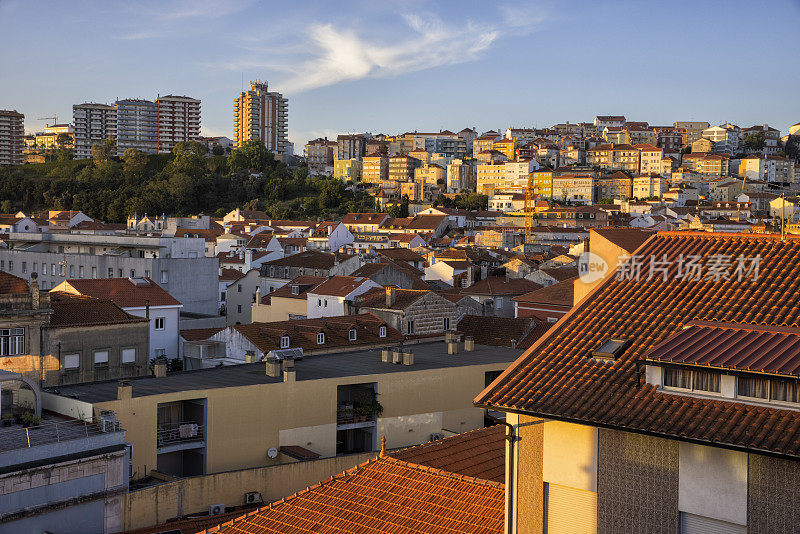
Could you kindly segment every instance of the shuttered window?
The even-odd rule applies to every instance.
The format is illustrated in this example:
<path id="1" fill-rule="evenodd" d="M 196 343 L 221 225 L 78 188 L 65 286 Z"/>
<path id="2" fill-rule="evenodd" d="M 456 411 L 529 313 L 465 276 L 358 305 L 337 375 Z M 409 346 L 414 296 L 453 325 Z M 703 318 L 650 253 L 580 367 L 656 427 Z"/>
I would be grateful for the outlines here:
<path id="1" fill-rule="evenodd" d="M 681 525 L 680 530 L 681 534 L 747 534 L 747 527 L 745 526 L 693 514 L 682 512 L 680 514 Z"/>
<path id="2" fill-rule="evenodd" d="M 555 484 L 545 483 L 546 504 L 545 509 L 545 534 L 595 534 L 597 530 L 597 494 L 594 492 L 572 488 Z"/>

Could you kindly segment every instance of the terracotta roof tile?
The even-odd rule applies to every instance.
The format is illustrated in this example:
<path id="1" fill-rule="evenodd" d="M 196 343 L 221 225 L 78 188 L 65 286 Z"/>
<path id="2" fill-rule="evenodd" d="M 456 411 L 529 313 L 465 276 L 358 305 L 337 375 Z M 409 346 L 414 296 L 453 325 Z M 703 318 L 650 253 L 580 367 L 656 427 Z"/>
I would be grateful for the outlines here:
<path id="1" fill-rule="evenodd" d="M 101 299 L 109 299 L 122 308 L 143 307 L 147 305 L 154 306 L 178 306 L 182 304 L 148 277 L 134 279 L 136 283 L 127 278 L 83 279 L 69 279 L 57 287 L 67 292 L 89 296 Z"/>
<path id="2" fill-rule="evenodd" d="M 392 534 L 463 533 L 480 534 L 501 533 L 504 525 L 504 488 L 502 484 L 458 475 L 385 456 L 381 456 L 347 472 L 214 529 L 207 530 L 200 534 L 289 534 L 329 532 L 343 534 Z"/>
<path id="3" fill-rule="evenodd" d="M 510 347 L 513 339 L 519 348 L 519 343 L 538 325 L 531 317 L 520 318 L 472 315 L 465 315 L 457 325 L 457 330 L 464 334 L 472 337 L 477 344 Z"/>
<path id="4" fill-rule="evenodd" d="M 28 293 L 29 289 L 27 281 L 22 278 L 16 276 L 4 271 L 0 271 L 0 294 L 13 294 Z"/>
<path id="5" fill-rule="evenodd" d="M 402 460 L 432 467 L 457 474 L 503 483 L 505 479 L 505 425 L 497 425 L 480 429 L 390 453 L 392 457 Z"/>
<path id="6" fill-rule="evenodd" d="M 147 318 L 133 316 L 127 313 L 110 300 L 83 296 L 60 292 L 50 292 L 51 307 L 53 311 L 50 320 L 51 327 L 65 327 L 94 326 L 129 323 L 148 322 Z"/>
<path id="7" fill-rule="evenodd" d="M 513 298 L 514 301 L 527 303 L 548 304 L 569 307 L 573 306 L 574 290 L 574 282 L 578 277 L 572 277 L 556 283 Z"/>
<path id="8" fill-rule="evenodd" d="M 318 295 L 344 297 L 363 285 L 368 279 L 360 277 L 345 276 L 337 275 L 329 278 L 315 287 L 311 293 Z"/>
<path id="9" fill-rule="evenodd" d="M 509 295 L 520 295 L 543 287 L 542 285 L 523 278 L 509 279 L 497 276 L 490 276 L 477 282 L 471 286 L 461 290 L 462 293 L 470 295 L 500 296 Z M 450 261 L 446 263 L 453 265 Z"/>
<path id="10" fill-rule="evenodd" d="M 755 325 L 800 327 L 800 238 L 789 236 L 784 240 L 775 235 L 730 234 L 698 232 L 663 232 L 647 241 L 636 253 L 644 259 L 654 255 L 671 263 L 666 278 L 631 280 L 610 276 L 476 398 L 477 405 L 511 409 L 538 416 L 636 431 L 678 439 L 689 439 L 757 451 L 800 457 L 800 411 L 754 406 L 731 400 L 716 400 L 668 394 L 642 381 L 637 364 L 643 354 L 678 332 L 692 320 L 744 323 Z M 700 255 L 706 268 L 714 255 L 760 259 L 758 278 L 748 275 L 737 279 L 734 262 L 721 279 L 688 280 L 677 277 L 679 255 Z M 632 344 L 614 361 L 601 361 L 590 357 L 592 351 L 610 337 L 627 338 Z M 708 420 L 725 421 L 723 425 L 708 426 Z"/>

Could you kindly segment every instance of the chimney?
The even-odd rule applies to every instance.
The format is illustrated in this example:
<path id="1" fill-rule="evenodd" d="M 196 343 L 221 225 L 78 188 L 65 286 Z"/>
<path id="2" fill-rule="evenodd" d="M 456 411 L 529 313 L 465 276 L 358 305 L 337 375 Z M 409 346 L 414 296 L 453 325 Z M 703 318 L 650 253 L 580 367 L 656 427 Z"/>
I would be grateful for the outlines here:
<path id="1" fill-rule="evenodd" d="M 453 339 L 453 340 L 447 342 L 447 344 L 448 354 L 452 355 L 456 355 L 458 352 L 458 343 L 457 341 Z"/>
<path id="2" fill-rule="evenodd" d="M 472 336 L 467 336 L 465 337 L 464 346 L 464 350 L 468 352 L 474 351 L 474 340 Z"/>
<path id="3" fill-rule="evenodd" d="M 396 300 L 396 293 L 395 288 L 390 286 L 391 287 L 386 287 L 385 300 L 386 308 L 391 308 L 394 304 Z"/>
<path id="4" fill-rule="evenodd" d="M 255 363 L 256 359 L 254 350 L 247 350 L 245 353 L 245 362 L 248 363 Z"/>
<path id="5" fill-rule="evenodd" d="M 285 383 L 294 383 L 296 380 L 296 370 L 293 368 L 289 369 L 284 369 L 283 374 L 283 378 Z"/>
<path id="6" fill-rule="evenodd" d="M 390 349 L 386 348 L 381 350 L 381 361 L 385 363 L 391 363 L 392 361 L 392 352 Z"/>
<path id="7" fill-rule="evenodd" d="M 166 362 L 159 361 L 154 363 L 154 368 L 153 373 L 155 378 L 162 378 L 166 377 L 167 373 L 167 366 Z"/>
<path id="8" fill-rule="evenodd" d="M 117 400 L 132 399 L 132 387 L 128 381 L 124 380 L 120 380 L 118 383 Z"/>
<path id="9" fill-rule="evenodd" d="M 31 297 L 32 307 L 34 309 L 38 309 L 40 305 L 40 292 L 38 282 L 38 273 L 34 272 L 31 275 L 31 281 L 29 285 L 29 289 Z"/>
<path id="10" fill-rule="evenodd" d="M 289 370 L 294 370 L 295 368 L 295 362 L 293 358 L 289 357 L 282 359 L 282 366 L 284 371 Z"/>
<path id="11" fill-rule="evenodd" d="M 414 361 L 414 355 L 412 351 L 403 351 L 402 354 L 402 364 L 406 366 L 410 366 L 413 365 Z"/>
<path id="12" fill-rule="evenodd" d="M 271 377 L 276 378 L 280 378 L 282 370 L 282 364 L 280 359 L 274 358 L 268 358 L 266 361 L 266 374 Z"/>

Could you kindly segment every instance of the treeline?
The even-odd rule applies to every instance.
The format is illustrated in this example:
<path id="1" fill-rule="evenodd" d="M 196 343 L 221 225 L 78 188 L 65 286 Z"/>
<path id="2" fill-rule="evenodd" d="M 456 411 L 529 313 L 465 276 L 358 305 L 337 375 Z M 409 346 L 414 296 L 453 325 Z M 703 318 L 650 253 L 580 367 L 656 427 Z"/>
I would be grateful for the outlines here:
<path id="1" fill-rule="evenodd" d="M 45 163 L 0 168 L 0 211 L 7 213 L 19 211 L 32 212 L 52 209 L 79 210 L 94 218 L 110 222 L 124 222 L 128 214 L 164 214 L 181 216 L 200 213 L 220 216 L 237 207 L 262 210 L 274 218 L 309 219 L 339 215 L 352 211 L 374 211 L 375 200 L 365 193 L 347 188 L 341 180 L 325 177 L 310 177 L 305 166 L 293 169 L 275 160 L 261 143 L 251 142 L 227 156 L 219 155 L 206 156 L 206 148 L 198 143 L 180 143 L 172 154 L 146 155 L 136 150 L 127 150 L 122 158 L 113 157 L 113 143 L 94 147 L 92 159 L 74 160 L 64 157 Z"/>

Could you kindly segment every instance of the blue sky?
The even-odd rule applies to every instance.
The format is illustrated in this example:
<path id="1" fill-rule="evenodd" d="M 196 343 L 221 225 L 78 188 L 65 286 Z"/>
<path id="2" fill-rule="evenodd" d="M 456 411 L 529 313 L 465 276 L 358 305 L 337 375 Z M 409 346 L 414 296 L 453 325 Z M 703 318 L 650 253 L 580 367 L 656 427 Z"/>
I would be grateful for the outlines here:
<path id="1" fill-rule="evenodd" d="M 39 130 L 45 123 L 36 118 L 57 114 L 60 122 L 71 118 L 71 105 L 85 101 L 108 102 L 127 97 L 155 98 L 159 94 L 183 94 L 202 99 L 202 123 L 204 134 L 232 136 L 232 101 L 244 81 L 261 78 L 289 98 L 289 135 L 299 153 L 308 138 L 351 131 L 394 133 L 411 130 L 432 131 L 473 126 L 481 130 L 592 120 L 596 114 L 621 114 L 656 125 L 681 120 L 729 121 L 745 126 L 766 123 L 783 130 L 800 120 L 800 0 L 631 2 L 517 1 L 273 2 L 249 0 L 164 0 L 149 2 L 0 0 L 0 107 L 25 113 L 27 131 Z"/>

